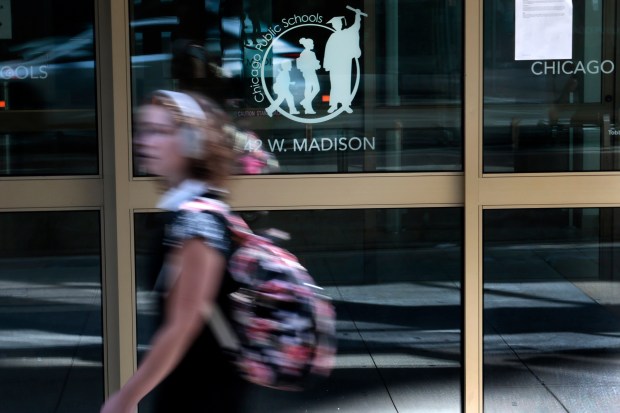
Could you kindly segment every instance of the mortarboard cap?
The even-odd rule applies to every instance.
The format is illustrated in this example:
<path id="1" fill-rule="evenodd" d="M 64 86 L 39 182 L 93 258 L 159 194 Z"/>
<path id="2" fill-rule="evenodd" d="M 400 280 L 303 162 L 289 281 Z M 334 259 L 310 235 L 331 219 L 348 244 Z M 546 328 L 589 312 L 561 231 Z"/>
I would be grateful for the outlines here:
<path id="1" fill-rule="evenodd" d="M 342 23 L 342 19 L 344 19 L 344 16 L 338 16 L 334 17 L 328 21 L 327 22 L 327 23 L 332 25 L 333 27 L 338 22 Z"/>

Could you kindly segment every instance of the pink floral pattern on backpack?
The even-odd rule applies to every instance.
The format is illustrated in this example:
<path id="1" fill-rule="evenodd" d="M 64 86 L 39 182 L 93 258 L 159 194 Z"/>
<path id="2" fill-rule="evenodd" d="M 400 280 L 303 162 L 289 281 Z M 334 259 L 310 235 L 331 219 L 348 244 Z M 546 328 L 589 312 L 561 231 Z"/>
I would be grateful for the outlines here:
<path id="1" fill-rule="evenodd" d="M 230 259 L 231 274 L 237 280 L 254 279 L 254 286 L 240 291 L 237 297 L 233 315 L 243 350 L 237 361 L 246 379 L 258 385 L 285 390 L 301 390 L 312 377 L 326 377 L 331 373 L 335 360 L 335 312 L 330 300 L 316 292 L 313 280 L 306 271 L 289 253 L 277 255 L 278 248 L 261 249 L 260 243 L 255 245 L 242 245 Z M 248 271 L 260 272 L 267 270 L 281 274 L 286 273 L 286 277 L 257 282 L 256 277 L 248 276 Z M 283 255 L 288 262 L 281 261 Z"/>

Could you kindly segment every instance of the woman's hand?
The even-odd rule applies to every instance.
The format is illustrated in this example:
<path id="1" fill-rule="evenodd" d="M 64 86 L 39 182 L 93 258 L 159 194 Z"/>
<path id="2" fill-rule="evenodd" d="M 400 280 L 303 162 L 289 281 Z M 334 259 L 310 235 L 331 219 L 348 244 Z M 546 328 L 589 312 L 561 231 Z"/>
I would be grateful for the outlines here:
<path id="1" fill-rule="evenodd" d="M 210 305 L 215 301 L 223 275 L 226 261 L 223 255 L 196 237 L 184 242 L 179 255 L 172 259 L 180 259 L 181 272 L 174 282 L 166 301 L 167 313 L 163 323 L 153 337 L 151 348 L 142 361 L 136 372 L 119 391 L 111 396 L 102 407 L 100 413 L 135 413 L 138 402 L 158 384 L 175 368 L 204 326 L 204 317 L 202 313 L 206 303 Z"/>
<path id="2" fill-rule="evenodd" d="M 137 409 L 137 404 L 131 402 L 122 396 L 122 392 L 117 392 L 110 397 L 104 404 L 101 409 L 100 413 L 135 413 Z"/>

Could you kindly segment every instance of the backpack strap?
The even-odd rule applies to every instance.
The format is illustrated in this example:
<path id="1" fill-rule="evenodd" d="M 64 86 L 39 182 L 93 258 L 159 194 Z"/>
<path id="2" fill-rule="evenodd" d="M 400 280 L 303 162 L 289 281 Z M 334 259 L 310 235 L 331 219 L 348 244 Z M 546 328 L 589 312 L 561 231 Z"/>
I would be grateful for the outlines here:
<path id="1" fill-rule="evenodd" d="M 224 219 L 228 227 L 233 235 L 243 240 L 254 234 L 242 218 L 232 214 L 227 204 L 216 199 L 204 196 L 189 201 L 181 205 L 178 209 L 182 210 L 196 212 L 207 212 L 212 213 Z M 240 341 L 230 322 L 224 314 L 218 304 L 214 302 L 210 305 L 204 304 L 202 311 L 203 318 L 208 325 L 218 343 L 221 347 L 227 350 L 238 353 L 241 349 Z"/>
<path id="2" fill-rule="evenodd" d="M 235 352 L 239 352 L 241 348 L 240 341 L 231 324 L 227 319 L 218 305 L 215 302 L 212 306 L 204 305 L 202 313 L 204 319 L 208 324 L 219 345 L 224 349 Z"/>
<path id="3" fill-rule="evenodd" d="M 231 212 L 227 204 L 223 202 L 213 198 L 202 196 L 189 201 L 181 205 L 180 209 L 189 211 L 200 212 L 211 212 L 223 218 L 226 222 L 232 234 L 238 238 L 244 240 L 255 235 L 253 232 L 241 217 Z"/>

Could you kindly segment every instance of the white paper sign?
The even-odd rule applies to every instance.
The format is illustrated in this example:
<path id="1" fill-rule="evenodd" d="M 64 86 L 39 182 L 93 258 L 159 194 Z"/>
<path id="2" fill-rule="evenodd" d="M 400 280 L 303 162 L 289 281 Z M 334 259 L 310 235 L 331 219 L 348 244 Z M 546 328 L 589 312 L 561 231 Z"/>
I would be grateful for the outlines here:
<path id="1" fill-rule="evenodd" d="M 573 9 L 572 0 L 515 0 L 515 60 L 543 60 L 572 59 L 572 43 Z"/>

